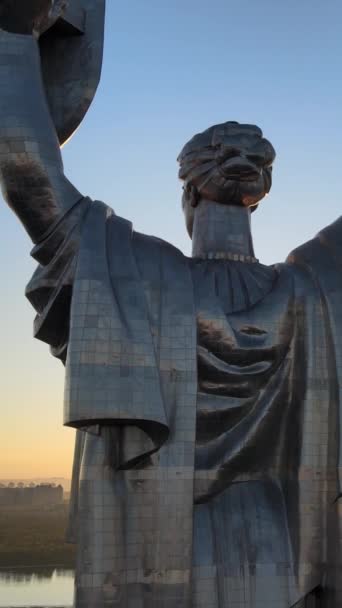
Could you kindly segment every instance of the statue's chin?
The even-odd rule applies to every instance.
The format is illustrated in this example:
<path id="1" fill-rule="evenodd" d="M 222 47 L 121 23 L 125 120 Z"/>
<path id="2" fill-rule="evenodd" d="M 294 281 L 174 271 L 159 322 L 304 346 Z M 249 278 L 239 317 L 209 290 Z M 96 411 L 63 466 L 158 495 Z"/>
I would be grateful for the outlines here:
<path id="1" fill-rule="evenodd" d="M 235 205 L 248 207 L 256 205 L 266 194 L 267 192 L 263 175 L 258 174 L 257 179 L 252 180 L 244 179 L 231 179 L 226 181 L 224 188 L 216 185 L 212 183 L 203 188 L 200 193 L 202 198 L 206 198 L 215 202 L 228 205 Z"/>
<path id="2" fill-rule="evenodd" d="M 258 177 L 258 179 L 252 182 L 244 181 L 244 180 L 240 182 L 240 186 L 241 204 L 248 207 L 253 206 L 263 199 L 269 190 L 266 183 L 264 173 Z"/>

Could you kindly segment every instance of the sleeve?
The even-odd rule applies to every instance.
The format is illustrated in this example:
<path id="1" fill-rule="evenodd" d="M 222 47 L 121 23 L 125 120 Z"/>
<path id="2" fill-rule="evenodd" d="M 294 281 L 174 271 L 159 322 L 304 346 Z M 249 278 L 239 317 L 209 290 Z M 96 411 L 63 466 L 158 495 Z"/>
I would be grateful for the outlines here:
<path id="1" fill-rule="evenodd" d="M 26 296 L 35 309 L 37 313 L 34 323 L 34 336 L 50 345 L 52 354 L 60 359 L 65 363 L 68 339 L 71 299 L 81 233 L 81 227 L 91 201 L 87 198 L 82 198 L 77 204 L 73 206 L 43 239 L 32 250 L 31 255 L 37 260 L 39 264 L 26 288 Z"/>
<path id="2" fill-rule="evenodd" d="M 289 254 L 287 262 L 303 269 L 311 276 L 314 284 L 320 291 L 326 331 L 329 336 L 331 347 L 329 353 L 329 380 L 331 391 L 330 416 L 331 424 L 329 434 L 329 445 L 332 456 L 336 461 L 336 484 L 335 498 L 340 497 L 342 490 L 342 430 L 341 426 L 342 414 L 342 216 L 340 218 L 321 231 L 316 237 L 302 245 Z"/>
<path id="3" fill-rule="evenodd" d="M 40 264 L 27 288 L 27 295 L 37 312 L 34 327 L 35 337 L 49 344 L 53 354 L 65 363 L 64 411 L 64 425 L 98 434 L 97 426 L 116 425 L 128 427 L 129 438 L 125 443 L 126 448 L 120 460 L 122 468 L 149 456 L 160 448 L 170 434 L 161 383 L 160 364 L 151 330 L 148 305 L 142 279 L 137 266 L 133 244 L 133 230 L 130 222 L 119 217 L 104 203 L 83 199 L 32 252 Z"/>
<path id="4" fill-rule="evenodd" d="M 132 223 L 123 218 L 119 218 L 107 205 L 99 201 L 93 201 L 82 225 L 80 244 L 75 266 L 70 309 L 64 397 L 64 424 L 78 429 L 95 425 L 116 425 L 138 427 L 150 438 L 148 447 L 136 438 L 128 443 L 133 448 L 123 459 L 125 464 L 138 461 L 159 449 L 169 436 L 169 426 L 163 392 L 158 347 L 152 334 L 149 305 L 144 281 L 137 264 Z M 157 263 L 155 281 L 160 282 L 160 269 Z M 50 331 L 50 322 L 45 327 Z M 56 319 L 53 313 L 50 319 Z"/>

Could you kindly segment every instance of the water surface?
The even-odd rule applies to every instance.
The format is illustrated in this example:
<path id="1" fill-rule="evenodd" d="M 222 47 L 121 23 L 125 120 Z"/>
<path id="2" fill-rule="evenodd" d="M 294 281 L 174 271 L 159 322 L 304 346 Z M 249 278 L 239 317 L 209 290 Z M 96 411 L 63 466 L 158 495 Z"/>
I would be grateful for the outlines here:
<path id="1" fill-rule="evenodd" d="M 42 607 L 46 608 L 51 607 L 61 607 L 66 608 L 72 606 L 73 596 L 74 573 L 70 570 L 64 570 L 52 568 L 36 568 L 27 568 L 0 570 L 0 608 L 15 608 Z"/>

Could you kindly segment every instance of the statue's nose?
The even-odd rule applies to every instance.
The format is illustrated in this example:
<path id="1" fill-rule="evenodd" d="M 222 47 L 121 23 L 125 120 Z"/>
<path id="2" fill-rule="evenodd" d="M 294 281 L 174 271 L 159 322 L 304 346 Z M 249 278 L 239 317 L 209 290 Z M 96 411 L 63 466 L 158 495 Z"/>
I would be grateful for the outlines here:
<path id="1" fill-rule="evenodd" d="M 263 167 L 265 159 L 264 155 L 260 152 L 256 151 L 249 151 L 246 149 L 230 145 L 222 145 L 220 153 L 221 158 L 225 161 L 231 158 L 241 158 L 247 160 L 255 165 L 259 168 Z"/>
<path id="2" fill-rule="evenodd" d="M 220 151 L 220 156 L 225 159 L 229 159 L 230 158 L 244 156 L 244 155 L 243 151 L 235 146 L 229 145 L 222 145 Z"/>
<path id="3" fill-rule="evenodd" d="M 265 158 L 264 154 L 263 154 L 256 152 L 245 153 L 244 155 L 247 159 L 248 160 L 256 165 L 261 167 L 263 166 L 265 162 Z"/>

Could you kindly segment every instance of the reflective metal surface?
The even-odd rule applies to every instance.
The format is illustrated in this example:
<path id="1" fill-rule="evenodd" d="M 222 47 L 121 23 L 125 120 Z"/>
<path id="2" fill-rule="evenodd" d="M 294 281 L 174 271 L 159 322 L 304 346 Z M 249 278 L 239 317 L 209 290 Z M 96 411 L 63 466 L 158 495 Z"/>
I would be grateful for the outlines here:
<path id="1" fill-rule="evenodd" d="M 107 205 L 83 197 L 64 176 L 58 140 L 45 98 L 37 44 L 30 34 L 20 35 L 0 18 L 0 25 L 11 32 L 0 31 L 0 74 L 4 87 L 0 109 L 0 177 L 4 195 L 35 243 L 32 253 L 39 265 L 26 290 L 36 311 L 35 332 L 66 365 L 65 424 L 77 429 L 72 491 L 72 509 L 69 536 L 78 543 L 75 608 L 173 608 L 342 608 L 341 580 L 340 429 L 342 350 L 341 218 L 291 254 L 285 263 L 267 268 L 255 259 L 250 228 L 250 211 L 270 189 L 274 150 L 256 126 L 233 123 L 219 124 L 192 139 L 179 156 L 180 176 L 184 181 L 183 209 L 193 242 L 193 256 L 189 259 L 167 242 L 135 232 L 130 222 L 117 216 Z"/>
<path id="2" fill-rule="evenodd" d="M 50 110 L 60 143 L 63 144 L 75 131 L 83 119 L 93 99 L 100 80 L 103 50 L 104 28 L 105 0 L 68 0 L 67 9 L 61 18 L 40 38 L 40 48 L 43 78 Z"/>

